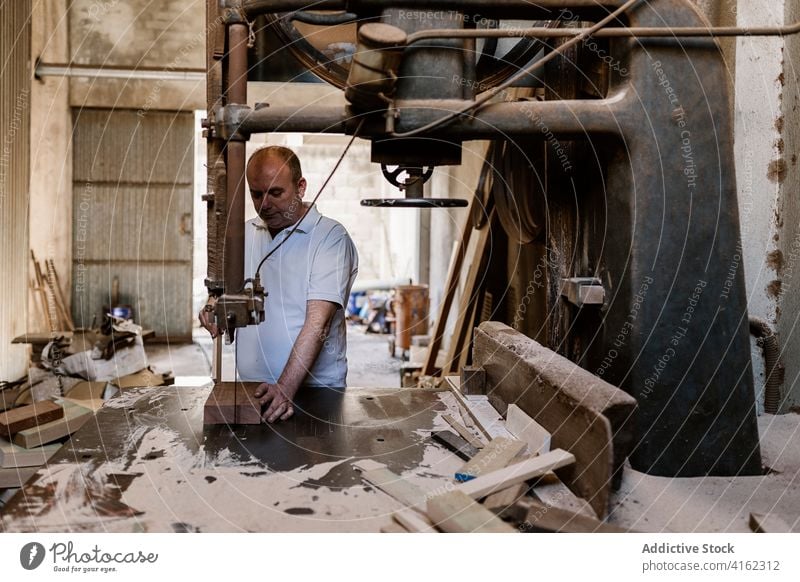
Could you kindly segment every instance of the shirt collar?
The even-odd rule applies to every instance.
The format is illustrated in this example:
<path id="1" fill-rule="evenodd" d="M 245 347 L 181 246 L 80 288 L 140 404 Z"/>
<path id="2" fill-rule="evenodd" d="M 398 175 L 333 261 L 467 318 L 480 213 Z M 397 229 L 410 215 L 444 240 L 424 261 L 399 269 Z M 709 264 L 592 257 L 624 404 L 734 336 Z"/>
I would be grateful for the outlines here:
<path id="1" fill-rule="evenodd" d="M 308 233 L 314 228 L 322 217 L 315 204 L 309 207 L 304 216 L 300 219 L 300 223 L 296 231 L 298 233 Z M 266 224 L 260 216 L 257 216 L 254 224 L 257 230 L 269 230 Z M 294 226 L 294 224 L 281 229 L 277 236 L 290 232 Z"/>

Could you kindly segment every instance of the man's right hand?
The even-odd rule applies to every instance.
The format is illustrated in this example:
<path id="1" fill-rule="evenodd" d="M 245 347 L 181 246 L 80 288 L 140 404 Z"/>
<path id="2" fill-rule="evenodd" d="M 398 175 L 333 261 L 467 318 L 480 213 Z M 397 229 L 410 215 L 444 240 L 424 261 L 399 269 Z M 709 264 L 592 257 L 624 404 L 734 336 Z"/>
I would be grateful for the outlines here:
<path id="1" fill-rule="evenodd" d="M 216 338 L 218 334 L 218 328 L 214 320 L 214 310 L 217 299 L 213 297 L 209 297 L 206 306 L 199 312 L 199 320 L 202 326 L 210 332 L 212 338 Z"/>

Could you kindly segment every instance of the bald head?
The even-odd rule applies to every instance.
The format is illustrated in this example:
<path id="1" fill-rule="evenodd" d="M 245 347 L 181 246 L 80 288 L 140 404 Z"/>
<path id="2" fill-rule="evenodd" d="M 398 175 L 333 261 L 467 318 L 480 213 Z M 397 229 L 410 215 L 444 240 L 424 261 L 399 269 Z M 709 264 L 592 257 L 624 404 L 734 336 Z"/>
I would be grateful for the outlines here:
<path id="1" fill-rule="evenodd" d="M 268 146 L 258 149 L 250 158 L 247 165 L 248 173 L 252 165 L 264 164 L 268 159 L 273 158 L 280 160 L 290 171 L 291 180 L 295 183 L 299 182 L 302 177 L 302 171 L 299 159 L 293 150 L 282 146 Z"/>

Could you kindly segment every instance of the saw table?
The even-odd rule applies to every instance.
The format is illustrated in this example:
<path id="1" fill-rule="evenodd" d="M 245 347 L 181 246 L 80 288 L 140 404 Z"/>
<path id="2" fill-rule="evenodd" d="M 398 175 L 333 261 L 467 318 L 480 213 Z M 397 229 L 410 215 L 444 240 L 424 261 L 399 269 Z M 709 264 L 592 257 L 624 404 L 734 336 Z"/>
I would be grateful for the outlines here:
<path id="1" fill-rule="evenodd" d="M 448 427 L 442 416 L 459 408 L 447 390 L 352 388 L 341 390 L 305 389 L 298 398 L 295 416 L 283 423 L 245 426 L 203 426 L 203 406 L 210 392 L 211 385 L 200 387 L 157 387 L 128 389 L 108 402 L 3 509 L 0 529 L 7 531 L 81 532 L 86 531 L 226 532 L 245 531 L 377 531 L 389 522 L 391 513 L 402 504 L 364 484 L 351 463 L 367 457 L 379 462 L 424 490 L 432 490 L 448 482 L 463 461 L 429 439 L 431 432 Z"/>

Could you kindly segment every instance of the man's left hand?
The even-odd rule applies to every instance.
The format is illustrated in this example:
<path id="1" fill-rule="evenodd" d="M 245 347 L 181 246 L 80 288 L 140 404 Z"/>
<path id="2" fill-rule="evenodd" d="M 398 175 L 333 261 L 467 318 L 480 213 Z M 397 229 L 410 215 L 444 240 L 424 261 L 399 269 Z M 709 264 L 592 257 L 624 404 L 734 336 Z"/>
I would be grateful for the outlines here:
<path id="1" fill-rule="evenodd" d="M 259 385 L 254 394 L 261 404 L 263 409 L 266 405 L 266 409 L 261 416 L 267 423 L 272 423 L 278 420 L 288 420 L 294 413 L 294 407 L 292 401 L 296 391 L 287 389 L 278 384 L 263 383 Z"/>

